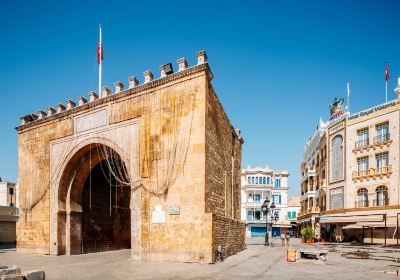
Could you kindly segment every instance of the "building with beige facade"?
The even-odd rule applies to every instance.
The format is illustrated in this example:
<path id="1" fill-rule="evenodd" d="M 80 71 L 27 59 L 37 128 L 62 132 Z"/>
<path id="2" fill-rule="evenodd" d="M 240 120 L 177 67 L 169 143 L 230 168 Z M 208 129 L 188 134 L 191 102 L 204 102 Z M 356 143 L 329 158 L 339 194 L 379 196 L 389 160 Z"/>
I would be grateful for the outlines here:
<path id="1" fill-rule="evenodd" d="M 145 71 L 142 85 L 135 77 L 129 77 L 129 86 L 125 89 L 121 82 L 114 83 L 115 91 L 104 86 L 102 93 L 90 92 L 88 97 L 80 96 L 77 102 L 71 101 L 21 117 L 22 124 L 17 127 L 18 138 L 20 188 L 20 218 L 17 225 L 17 251 L 55 255 L 67 255 L 130 248 L 132 260 L 155 261 L 172 261 L 213 263 L 219 258 L 233 255 L 245 248 L 245 225 L 240 219 L 241 150 L 243 140 L 239 130 L 233 128 L 213 88 L 211 81 L 213 77 L 204 50 L 197 53 L 197 64 L 189 68 L 185 58 L 178 59 L 177 72 L 173 71 L 172 64 L 161 65 L 159 78 L 155 78 L 151 71 Z"/>
<path id="2" fill-rule="evenodd" d="M 333 238 L 341 239 L 340 235 L 346 240 L 370 243 L 393 244 L 398 242 L 398 215 L 400 211 L 399 172 L 400 154 L 400 99 L 395 99 L 355 113 L 344 113 L 319 126 L 318 131 L 306 145 L 305 154 L 302 165 L 302 171 L 303 177 L 301 187 L 302 211 L 298 221 L 304 226 L 308 224 L 314 226 L 316 239 L 326 239 L 333 236 L 322 233 L 334 232 Z M 400 77 L 395 92 L 397 97 L 400 92 Z M 318 164 L 320 155 L 324 158 L 324 165 Z M 325 169 L 324 180 L 317 178 Z M 308 199 L 313 196 L 311 204 Z M 320 196 L 323 189 L 323 197 Z"/>

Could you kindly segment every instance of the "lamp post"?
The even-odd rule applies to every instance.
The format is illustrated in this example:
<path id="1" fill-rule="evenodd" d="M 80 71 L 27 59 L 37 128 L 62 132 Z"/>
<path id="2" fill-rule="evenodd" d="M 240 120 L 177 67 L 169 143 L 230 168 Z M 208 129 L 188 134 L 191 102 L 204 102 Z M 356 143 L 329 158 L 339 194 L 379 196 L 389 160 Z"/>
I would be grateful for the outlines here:
<path id="1" fill-rule="evenodd" d="M 276 227 L 277 222 L 279 218 L 278 213 L 279 212 L 274 212 L 274 216 L 275 226 Z"/>
<path id="2" fill-rule="evenodd" d="M 270 245 L 269 243 L 269 239 L 268 222 L 268 214 L 272 212 L 275 207 L 274 203 L 273 202 L 270 206 L 270 199 L 267 197 L 266 197 L 262 206 L 261 209 L 266 218 L 266 222 L 265 229 L 266 233 L 265 234 L 265 246 Z M 271 218 L 272 220 L 272 215 Z"/>

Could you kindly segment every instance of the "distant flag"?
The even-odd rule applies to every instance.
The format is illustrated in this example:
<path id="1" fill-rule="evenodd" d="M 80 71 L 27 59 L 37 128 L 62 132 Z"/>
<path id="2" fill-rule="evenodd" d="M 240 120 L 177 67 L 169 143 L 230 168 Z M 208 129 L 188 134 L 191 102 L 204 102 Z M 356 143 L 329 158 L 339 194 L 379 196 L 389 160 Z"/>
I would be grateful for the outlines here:
<path id="1" fill-rule="evenodd" d="M 385 102 L 387 102 L 387 95 L 388 87 L 389 73 L 388 62 L 385 62 L 386 65 L 385 70 L 386 87 L 385 98 Z"/>
<path id="2" fill-rule="evenodd" d="M 387 82 L 389 79 L 389 72 L 388 63 L 386 62 L 385 77 Z"/>
<path id="3" fill-rule="evenodd" d="M 98 93 L 101 98 L 101 93 L 102 75 L 102 62 L 104 55 L 102 43 L 102 27 L 100 23 L 99 30 L 99 40 L 97 48 L 97 57 L 99 68 L 99 91 Z"/>

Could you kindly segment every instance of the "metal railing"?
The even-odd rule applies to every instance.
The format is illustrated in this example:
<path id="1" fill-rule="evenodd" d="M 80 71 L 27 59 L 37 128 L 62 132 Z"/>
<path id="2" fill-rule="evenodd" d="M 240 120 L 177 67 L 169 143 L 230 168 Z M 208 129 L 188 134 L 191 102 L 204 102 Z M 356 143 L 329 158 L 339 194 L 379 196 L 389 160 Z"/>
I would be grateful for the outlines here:
<path id="1" fill-rule="evenodd" d="M 368 146 L 369 144 L 369 139 L 367 138 L 368 139 L 363 139 L 356 142 L 355 144 L 355 148 L 359 148 L 361 147 Z"/>
<path id="2" fill-rule="evenodd" d="M 355 208 L 362 208 L 369 207 L 369 201 L 367 200 L 359 200 L 361 201 L 356 201 L 355 204 Z"/>
<path id="3" fill-rule="evenodd" d="M 387 198 L 383 199 L 374 199 L 373 202 L 373 206 L 385 206 L 389 205 L 389 199 Z"/>
<path id="4" fill-rule="evenodd" d="M 377 176 L 391 174 L 392 172 L 392 165 L 387 165 L 389 166 L 386 166 L 378 168 L 371 168 L 364 170 L 357 171 L 353 171 L 352 175 L 353 179 L 357 179 L 360 178 Z"/>
<path id="5" fill-rule="evenodd" d="M 388 133 L 380 135 L 379 135 L 375 137 L 374 138 L 374 144 L 379 144 L 384 142 L 390 140 L 390 134 Z"/>

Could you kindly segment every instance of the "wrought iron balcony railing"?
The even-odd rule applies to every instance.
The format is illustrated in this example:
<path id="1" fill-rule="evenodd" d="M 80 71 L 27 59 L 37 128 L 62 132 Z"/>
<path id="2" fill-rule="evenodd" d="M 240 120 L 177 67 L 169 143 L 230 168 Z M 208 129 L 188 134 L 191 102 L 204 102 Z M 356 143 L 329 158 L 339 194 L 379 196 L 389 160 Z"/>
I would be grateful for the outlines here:
<path id="1" fill-rule="evenodd" d="M 361 179 L 378 177 L 379 176 L 388 175 L 392 174 L 392 165 L 387 165 L 389 166 L 386 166 L 378 168 L 371 168 L 364 170 L 357 171 L 353 171 L 352 176 L 353 180 Z"/>
<path id="2" fill-rule="evenodd" d="M 385 199 L 374 199 L 373 202 L 373 206 L 385 206 L 389 205 L 389 199 L 387 198 Z"/>
<path id="3" fill-rule="evenodd" d="M 390 140 L 390 134 L 388 133 L 380 135 L 379 135 L 375 137 L 374 138 L 374 144 L 379 144 Z"/>
<path id="4" fill-rule="evenodd" d="M 368 139 L 363 139 L 356 142 L 355 144 L 355 148 L 360 148 L 366 146 L 370 145 L 369 144 L 369 139 L 367 138 Z"/>
<path id="5" fill-rule="evenodd" d="M 369 201 L 367 200 L 359 200 L 361 201 L 356 201 L 355 204 L 355 208 L 362 208 L 369 207 Z"/>

